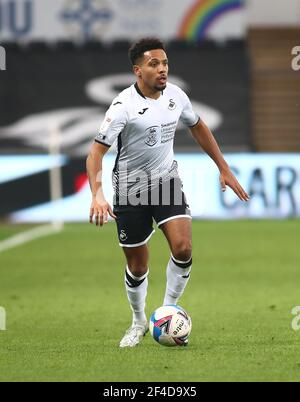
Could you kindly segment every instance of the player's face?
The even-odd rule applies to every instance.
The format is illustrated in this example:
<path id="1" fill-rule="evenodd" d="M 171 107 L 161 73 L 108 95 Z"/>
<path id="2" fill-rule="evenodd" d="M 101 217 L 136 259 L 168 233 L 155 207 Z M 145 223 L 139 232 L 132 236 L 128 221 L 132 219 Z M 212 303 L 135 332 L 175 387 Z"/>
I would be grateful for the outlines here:
<path id="1" fill-rule="evenodd" d="M 163 91 L 166 87 L 168 75 L 168 61 L 166 53 L 161 49 L 156 50 L 152 50 L 144 53 L 144 58 L 139 67 L 138 71 L 138 75 L 146 85 L 150 88 L 159 91 Z"/>

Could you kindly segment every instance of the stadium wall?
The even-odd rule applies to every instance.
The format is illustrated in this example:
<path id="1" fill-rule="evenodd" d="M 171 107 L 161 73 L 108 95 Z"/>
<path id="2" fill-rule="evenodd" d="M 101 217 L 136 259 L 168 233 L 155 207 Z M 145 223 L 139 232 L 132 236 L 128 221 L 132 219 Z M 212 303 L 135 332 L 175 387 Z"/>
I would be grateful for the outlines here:
<path id="1" fill-rule="evenodd" d="M 251 83 L 252 105 L 251 109 L 252 115 L 253 142 L 257 151 L 266 152 L 300 152 L 300 49 L 300 28 L 254 28 L 249 31 L 249 43 L 251 62 Z M 299 62 L 296 61 L 297 54 Z"/>

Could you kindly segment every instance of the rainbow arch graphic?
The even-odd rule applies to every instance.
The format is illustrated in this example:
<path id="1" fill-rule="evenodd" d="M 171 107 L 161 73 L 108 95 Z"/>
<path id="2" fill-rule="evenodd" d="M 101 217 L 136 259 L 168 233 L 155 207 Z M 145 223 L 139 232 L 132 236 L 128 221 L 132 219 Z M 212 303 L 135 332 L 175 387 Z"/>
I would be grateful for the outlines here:
<path id="1" fill-rule="evenodd" d="M 191 41 L 198 41 L 204 39 L 210 27 L 215 21 L 226 13 L 244 7 L 246 0 L 198 0 L 190 9 L 184 19 L 179 31 L 179 39 L 185 39 Z"/>

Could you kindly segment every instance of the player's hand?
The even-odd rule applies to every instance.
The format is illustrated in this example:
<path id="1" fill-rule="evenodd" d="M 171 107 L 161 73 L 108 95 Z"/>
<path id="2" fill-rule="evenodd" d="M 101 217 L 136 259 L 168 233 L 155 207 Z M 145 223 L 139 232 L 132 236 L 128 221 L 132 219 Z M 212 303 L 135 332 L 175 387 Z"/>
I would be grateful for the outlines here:
<path id="1" fill-rule="evenodd" d="M 115 219 L 117 218 L 114 214 L 112 209 L 110 205 L 104 200 L 98 202 L 96 199 L 93 199 L 90 210 L 90 223 L 93 224 L 94 222 L 94 216 L 95 218 L 95 222 L 96 226 L 100 226 L 101 227 L 108 222 L 108 215 Z"/>
<path id="2" fill-rule="evenodd" d="M 222 190 L 224 193 L 226 190 L 226 185 L 230 187 L 236 194 L 239 198 L 241 200 L 246 202 L 250 200 L 250 197 L 245 191 L 239 183 L 231 171 L 229 169 L 221 172 L 220 177 L 220 182 Z"/>

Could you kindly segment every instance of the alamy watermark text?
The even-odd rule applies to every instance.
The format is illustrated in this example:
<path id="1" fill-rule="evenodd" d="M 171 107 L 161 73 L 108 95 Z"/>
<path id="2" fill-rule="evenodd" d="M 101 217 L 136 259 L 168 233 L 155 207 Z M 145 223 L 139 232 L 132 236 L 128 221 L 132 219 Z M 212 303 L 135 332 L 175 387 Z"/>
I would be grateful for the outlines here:
<path id="1" fill-rule="evenodd" d="M 295 331 L 300 331 L 300 306 L 297 306 L 292 309 L 291 314 L 295 316 L 295 317 L 292 321 L 292 329 Z"/>
<path id="2" fill-rule="evenodd" d="M 300 46 L 295 46 L 292 50 L 292 55 L 295 56 L 292 60 L 292 69 L 295 71 L 300 71 Z"/>
<path id="3" fill-rule="evenodd" d="M 4 47 L 2 46 L 0 46 L 0 70 L 5 71 L 6 69 L 6 51 Z"/>
<path id="4" fill-rule="evenodd" d="M 0 331 L 5 331 L 6 329 L 6 310 L 4 308 L 0 306 Z"/>

